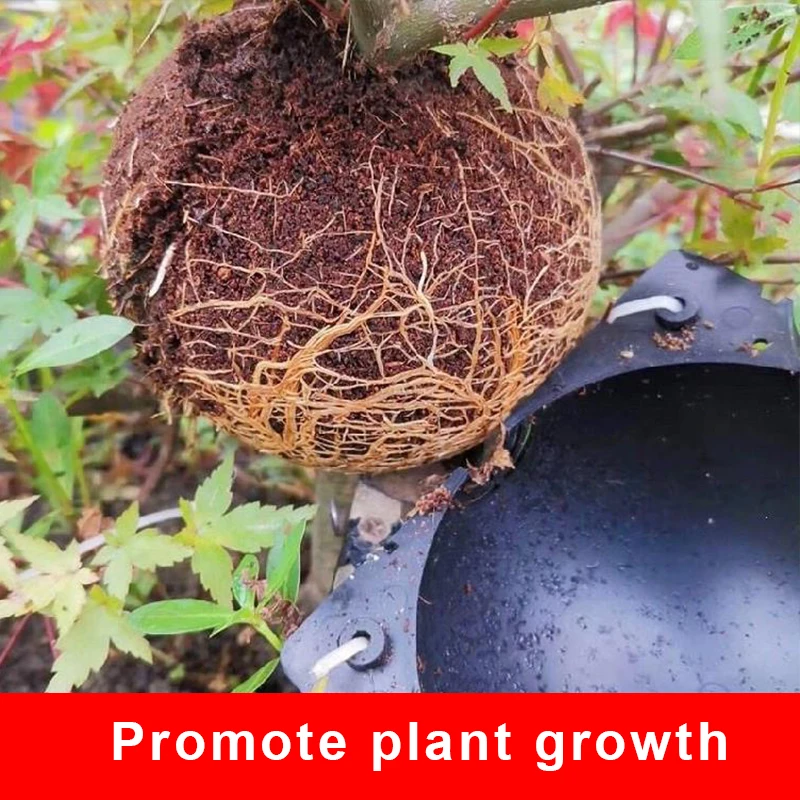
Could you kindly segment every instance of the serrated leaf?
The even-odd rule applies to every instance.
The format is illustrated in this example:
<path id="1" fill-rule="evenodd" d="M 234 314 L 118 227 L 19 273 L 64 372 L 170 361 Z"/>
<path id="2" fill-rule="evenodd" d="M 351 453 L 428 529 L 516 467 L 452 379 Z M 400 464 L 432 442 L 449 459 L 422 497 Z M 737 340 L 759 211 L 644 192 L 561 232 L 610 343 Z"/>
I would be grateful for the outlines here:
<path id="1" fill-rule="evenodd" d="M 65 302 L 55 297 L 46 297 L 26 287 L 0 289 L 0 317 L 6 318 L 14 325 L 29 329 L 24 335 L 23 342 L 38 329 L 48 335 L 76 320 L 76 312 Z M 8 326 L 9 333 L 13 331 L 13 326 Z M 4 342 L 0 347 L 4 347 Z"/>
<path id="2" fill-rule="evenodd" d="M 762 139 L 764 132 L 764 125 L 760 109 L 757 102 L 747 94 L 731 86 L 726 86 L 723 97 L 723 111 L 725 119 L 741 127 L 752 139 Z"/>
<path id="3" fill-rule="evenodd" d="M 53 149 L 39 157 L 34 164 L 31 183 L 34 196 L 41 197 L 53 194 L 59 188 L 67 173 L 67 165 L 68 147 L 62 146 Z"/>
<path id="4" fill-rule="evenodd" d="M 111 644 L 120 650 L 152 664 L 152 654 L 146 639 L 133 627 L 127 614 L 123 611 L 121 603 L 115 601 L 96 587 L 90 594 L 79 617 L 66 634 L 59 637 L 57 644 L 60 654 L 53 665 L 54 674 L 47 688 L 47 692 L 67 692 L 85 682 L 91 672 L 99 670 L 107 658 Z"/>
<path id="5" fill-rule="evenodd" d="M 38 496 L 31 496 L 29 497 L 0 501 L 0 528 L 23 512 L 38 499 Z"/>
<path id="6" fill-rule="evenodd" d="M 452 44 L 445 44 L 436 46 L 431 48 L 431 51 L 451 57 L 456 57 L 465 53 L 463 52 L 469 52 L 468 46 L 464 43 L 456 43 Z"/>
<path id="7" fill-rule="evenodd" d="M 55 543 L 42 539 L 36 538 L 22 534 L 13 534 L 8 537 L 9 541 L 20 556 L 33 568 L 42 573 L 54 575 L 62 575 L 74 572 L 81 568 L 80 556 L 77 543 L 73 539 L 63 551 Z"/>
<path id="8" fill-rule="evenodd" d="M 519 51 L 522 47 L 526 45 L 526 40 L 519 37 L 485 37 L 478 42 L 478 46 L 495 56 L 501 58 L 507 57 Z"/>
<path id="9" fill-rule="evenodd" d="M 199 521 L 223 515 L 230 507 L 233 497 L 231 489 L 233 477 L 234 455 L 230 452 L 223 461 L 205 481 L 201 484 L 196 493 L 194 501 L 194 509 Z"/>
<path id="10" fill-rule="evenodd" d="M 198 575 L 202 584 L 216 602 L 226 608 L 232 608 L 232 595 L 231 597 L 233 567 L 231 557 L 223 547 L 212 542 L 199 540 L 192 555 L 191 564 L 192 571 Z"/>
<path id="11" fill-rule="evenodd" d="M 789 23 L 798 12 L 797 7 L 787 3 L 756 3 L 725 8 L 722 12 L 722 19 L 725 32 L 725 54 L 732 54 L 741 51 L 754 44 L 762 38 L 772 33 L 783 24 Z M 704 54 L 703 39 L 699 28 L 694 28 L 675 51 L 674 56 L 677 60 L 688 61 L 702 60 Z"/>
<path id="12" fill-rule="evenodd" d="M 77 618 L 85 599 L 85 587 L 98 579 L 92 571 L 82 567 L 77 542 L 73 541 L 63 550 L 51 542 L 23 534 L 9 534 L 8 539 L 18 554 L 32 566 L 38 573 L 16 584 L 13 595 L 8 599 L 14 608 L 13 614 L 41 612 L 54 617 L 61 634 L 66 633 Z"/>
<path id="13" fill-rule="evenodd" d="M 562 116 L 566 116 L 571 107 L 583 103 L 584 99 L 581 93 L 549 66 L 545 70 L 537 88 L 537 99 L 541 107 Z"/>
<path id="14" fill-rule="evenodd" d="M 36 201 L 25 186 L 15 185 L 11 187 L 12 206 L 0 220 L 0 230 L 6 230 L 13 236 L 16 253 L 22 253 L 34 228 L 37 214 Z"/>
<path id="15" fill-rule="evenodd" d="M 153 529 L 147 529 L 137 533 L 127 544 L 126 548 L 134 567 L 144 570 L 151 571 L 159 567 L 169 567 L 191 556 L 191 549 L 177 541 L 172 537 L 160 533 Z"/>
<path id="16" fill-rule="evenodd" d="M 499 100 L 501 107 L 509 113 L 512 109 L 505 81 L 499 68 L 494 62 L 487 58 L 476 59 L 472 66 L 473 71 L 479 81 L 495 99 Z"/>
<path id="17" fill-rule="evenodd" d="M 62 636 L 67 633 L 76 621 L 86 601 L 86 591 L 80 576 L 60 578 L 59 585 L 51 602 L 49 610 L 56 623 L 59 632 Z"/>
<path id="18" fill-rule="evenodd" d="M 131 620 L 138 630 L 147 635 L 164 635 L 197 632 L 227 625 L 234 616 L 232 611 L 220 605 L 205 600 L 187 599 L 160 601 L 144 605 L 132 612 Z"/>
<path id="19" fill-rule="evenodd" d="M 506 85 L 499 67 L 492 61 L 490 51 L 471 42 L 442 45 L 432 48 L 433 51 L 450 57 L 449 70 L 451 85 L 455 87 L 463 74 L 471 68 L 478 80 L 490 94 L 499 101 L 504 110 L 511 111 L 511 106 Z"/>
<path id="20" fill-rule="evenodd" d="M 250 693 L 254 692 L 262 686 L 273 674 L 279 663 L 277 658 L 270 661 L 254 673 L 247 679 L 233 689 L 233 693 Z"/>
<path id="21" fill-rule="evenodd" d="M 138 504 L 134 503 L 117 520 L 113 531 L 106 533 L 106 544 L 97 552 L 92 564 L 105 567 L 103 581 L 111 595 L 120 599 L 125 599 L 132 581 L 134 568 L 151 571 L 159 567 L 171 566 L 191 555 L 192 549 L 172 537 L 163 535 L 152 528 L 137 532 L 139 517 Z"/>
<path id="22" fill-rule="evenodd" d="M 255 594 L 254 583 L 259 579 L 260 565 L 255 555 L 248 554 L 242 557 L 233 574 L 232 590 L 234 599 L 240 608 L 253 609 L 255 605 Z"/>
<path id="23" fill-rule="evenodd" d="M 110 595 L 119 599 L 125 599 L 133 578 L 133 566 L 129 557 L 124 551 L 119 551 L 111 557 L 108 553 L 103 556 L 109 559 L 105 566 L 102 578 L 103 583 Z M 101 566 L 103 562 L 98 560 L 99 554 L 93 561 L 93 564 Z"/>
<path id="24" fill-rule="evenodd" d="M 305 531 L 305 523 L 297 523 L 289 534 L 279 539 L 270 551 L 267 562 L 267 598 L 277 593 L 286 599 L 292 602 L 296 600 L 299 589 L 301 544 Z"/>
<path id="25" fill-rule="evenodd" d="M 65 366 L 85 360 L 113 346 L 126 337 L 133 330 L 134 324 L 127 319 L 109 315 L 100 315 L 79 320 L 64 328 L 49 339 L 25 359 L 17 368 L 17 374 L 22 374 L 38 368 Z"/>
<path id="26" fill-rule="evenodd" d="M 113 530 L 109 531 L 105 534 L 106 540 L 109 544 L 120 547 L 130 540 L 137 532 L 139 520 L 139 506 L 138 502 L 134 502 L 117 518 Z"/>
<path id="27" fill-rule="evenodd" d="M 270 507 L 263 507 L 257 503 L 250 503 L 235 508 L 210 526 L 206 535 L 216 543 L 238 552 L 255 553 L 272 546 L 276 534 L 282 531 L 286 526 L 285 517 L 280 510 Z"/>
<path id="28" fill-rule="evenodd" d="M 2 539 L 0 539 L 0 585 L 9 590 L 13 589 L 17 581 L 17 576 L 15 564 L 14 564 L 11 551 L 6 547 Z"/>

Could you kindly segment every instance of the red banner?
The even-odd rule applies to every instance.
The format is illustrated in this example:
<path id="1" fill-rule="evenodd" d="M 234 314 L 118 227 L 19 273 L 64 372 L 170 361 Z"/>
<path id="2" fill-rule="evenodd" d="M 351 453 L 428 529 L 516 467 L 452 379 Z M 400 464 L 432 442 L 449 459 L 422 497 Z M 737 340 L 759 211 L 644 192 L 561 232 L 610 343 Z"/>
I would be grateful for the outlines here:
<path id="1" fill-rule="evenodd" d="M 797 695 L 261 695 L 0 695 L 0 760 L 3 765 L 2 793 L 6 797 L 71 795 L 100 792 L 114 800 L 141 799 L 151 792 L 162 797 L 180 797 L 190 788 L 203 790 L 202 797 L 300 796 L 351 797 L 403 798 L 508 793 L 559 792 L 559 796 L 663 797 L 715 795 L 742 797 L 788 789 L 797 783 L 800 705 Z"/>

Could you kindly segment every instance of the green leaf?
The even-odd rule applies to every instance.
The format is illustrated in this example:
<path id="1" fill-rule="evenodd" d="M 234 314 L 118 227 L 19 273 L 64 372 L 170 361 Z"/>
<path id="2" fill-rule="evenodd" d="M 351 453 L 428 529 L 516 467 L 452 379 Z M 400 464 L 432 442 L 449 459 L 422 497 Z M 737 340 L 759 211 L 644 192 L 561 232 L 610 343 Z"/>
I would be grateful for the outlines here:
<path id="1" fill-rule="evenodd" d="M 39 451 L 50 467 L 52 472 L 62 486 L 67 497 L 72 497 L 75 483 L 75 458 L 79 455 L 81 444 L 79 436 L 75 435 L 74 422 L 80 424 L 80 420 L 71 420 L 59 399 L 51 392 L 43 392 L 32 406 L 30 424 L 32 436 Z"/>
<path id="2" fill-rule="evenodd" d="M 288 535 L 279 538 L 269 553 L 267 564 L 267 596 L 270 597 L 277 593 L 286 599 L 292 602 L 296 601 L 299 590 L 300 570 L 300 556 L 302 540 L 305 532 L 305 523 L 297 523 Z"/>
<path id="3" fill-rule="evenodd" d="M 722 11 L 722 23 L 725 34 L 725 53 L 729 55 L 746 49 L 764 37 L 771 34 L 779 27 L 790 22 L 798 12 L 798 7 L 788 3 L 758 3 L 746 5 L 739 5 L 726 8 Z M 700 30 L 695 27 L 675 51 L 674 55 L 677 60 L 690 61 L 702 60 L 704 53 L 703 42 Z"/>
<path id="4" fill-rule="evenodd" d="M 48 222 L 57 223 L 63 220 L 78 220 L 83 219 L 83 214 L 75 208 L 61 195 L 52 194 L 47 196 L 36 198 L 35 203 L 37 216 Z"/>
<path id="5" fill-rule="evenodd" d="M 0 540 L 0 585 L 10 590 L 17 584 L 17 574 L 11 551 L 5 545 L 1 537 Z"/>
<path id="6" fill-rule="evenodd" d="M 236 551 L 255 553 L 272 546 L 275 534 L 284 528 L 282 513 L 273 507 L 263 507 L 257 503 L 250 503 L 235 508 L 211 525 L 207 535 L 220 545 Z"/>
<path id="7" fill-rule="evenodd" d="M 0 501 L 0 530 L 7 523 L 23 512 L 38 499 L 38 496 L 31 496 L 29 497 Z"/>
<path id="8" fill-rule="evenodd" d="M 473 42 L 442 45 L 432 48 L 434 52 L 449 56 L 451 60 L 449 67 L 450 80 L 453 87 L 457 85 L 461 76 L 471 68 L 479 82 L 500 102 L 505 111 L 512 111 L 506 85 L 501 72 L 497 65 L 491 60 L 489 48 L 484 49 Z"/>
<path id="9" fill-rule="evenodd" d="M 55 543 L 23 534 L 9 534 L 9 541 L 20 556 L 33 568 L 42 573 L 53 575 L 63 575 L 80 570 L 81 564 L 77 542 L 73 540 L 69 544 L 66 549 L 62 550 Z"/>
<path id="10" fill-rule="evenodd" d="M 231 557 L 223 547 L 214 543 L 200 539 L 195 547 L 191 562 L 191 568 L 198 576 L 202 584 L 216 602 L 226 608 L 232 608 L 232 599 L 231 595 L 233 567 Z"/>
<path id="11" fill-rule="evenodd" d="M 228 625 L 235 614 L 229 609 L 208 601 L 192 599 L 160 601 L 144 605 L 132 612 L 131 620 L 137 629 L 148 635 L 164 635 L 197 632 Z"/>
<path id="12" fill-rule="evenodd" d="M 98 566 L 105 566 L 103 581 L 112 596 L 125 600 L 132 581 L 134 568 L 151 571 L 159 567 L 171 566 L 191 556 L 192 550 L 174 538 L 160 533 L 153 529 L 147 529 L 137 532 L 139 517 L 138 504 L 134 503 L 117 520 L 114 530 L 105 534 L 106 543 L 97 553 L 92 563 Z"/>
<path id="13" fill-rule="evenodd" d="M 35 369 L 70 365 L 91 357 L 115 345 L 132 331 L 134 324 L 124 318 L 107 315 L 102 315 L 78 320 L 54 335 L 25 359 L 17 368 L 17 374 L 23 374 Z"/>
<path id="14" fill-rule="evenodd" d="M 478 46 L 482 49 L 487 51 L 491 54 L 500 58 L 505 58 L 519 51 L 526 43 L 525 39 L 518 37 L 485 37 L 478 41 Z"/>
<path id="15" fill-rule="evenodd" d="M 15 593 L 6 605 L 6 612 L 16 615 L 33 612 L 41 612 L 53 616 L 62 636 L 71 628 L 83 607 L 86 597 L 84 587 L 97 579 L 92 571 L 82 567 L 77 542 L 73 540 L 64 551 L 52 542 L 21 534 L 10 534 L 7 539 L 20 556 L 39 573 L 17 584 Z"/>
<path id="16" fill-rule="evenodd" d="M 262 686 L 271 676 L 277 667 L 279 662 L 278 658 L 270 661 L 254 673 L 246 680 L 233 689 L 233 693 L 250 693 L 254 692 Z"/>
<path id="17" fill-rule="evenodd" d="M 67 173 L 67 167 L 68 147 L 62 146 L 53 149 L 39 157 L 34 165 L 32 172 L 32 186 L 33 196 L 42 197 L 53 194 L 61 185 Z"/>
<path id="18" fill-rule="evenodd" d="M 199 521 L 223 515 L 230 507 L 233 497 L 231 489 L 233 477 L 234 453 L 229 453 L 223 461 L 211 475 L 201 484 L 196 493 L 194 503 L 194 508 Z"/>
<path id="19" fill-rule="evenodd" d="M 79 617 L 67 633 L 58 639 L 57 646 L 60 653 L 54 664 L 54 674 L 47 688 L 47 692 L 67 692 L 85 682 L 91 672 L 99 670 L 107 658 L 111 644 L 120 650 L 152 664 L 152 654 L 146 639 L 131 625 L 130 616 L 123 611 L 122 604 L 95 587 L 91 592 Z"/>
<path id="20" fill-rule="evenodd" d="M 0 321 L 0 358 L 22 347 L 36 333 L 37 327 L 35 324 L 20 323 L 12 319 L 4 319 Z"/>
<path id="21" fill-rule="evenodd" d="M 745 206 L 728 197 L 723 197 L 720 202 L 720 216 L 722 230 L 727 240 L 742 249 L 746 251 L 755 234 L 755 219 L 753 209 Z"/>
<path id="22" fill-rule="evenodd" d="M 12 206 L 0 220 L 0 230 L 6 230 L 13 236 L 16 253 L 22 253 L 34 228 L 37 212 L 35 200 L 26 187 L 19 185 L 13 185 L 11 189 Z"/>
<path id="23" fill-rule="evenodd" d="M 492 61 L 487 58 L 476 60 L 472 67 L 474 73 L 479 81 L 495 99 L 499 100 L 501 107 L 509 113 L 512 109 L 505 82 L 499 67 Z"/>
<path id="24" fill-rule="evenodd" d="M 243 556 L 233 574 L 232 590 L 235 601 L 240 608 L 253 609 L 255 605 L 255 590 L 253 584 L 259 579 L 260 565 L 256 555 L 248 554 Z"/>
<path id="25" fill-rule="evenodd" d="M 760 109 L 756 101 L 745 93 L 731 86 L 726 86 L 723 98 L 723 112 L 726 119 L 739 126 L 753 139 L 760 140 L 764 134 L 764 125 Z"/>
<path id="26" fill-rule="evenodd" d="M 462 55 L 465 51 L 470 52 L 466 43 L 456 43 L 454 44 L 445 44 L 436 46 L 431 48 L 431 51 L 451 57 L 456 57 Z"/>
<path id="27" fill-rule="evenodd" d="M 41 330 L 48 335 L 60 328 L 70 324 L 76 319 L 76 313 L 68 304 L 57 298 L 45 297 L 26 287 L 18 288 L 0 289 L 0 317 L 6 318 L 10 321 L 9 332 L 13 331 L 13 326 L 23 326 L 31 329 L 31 334 L 37 330 Z"/>

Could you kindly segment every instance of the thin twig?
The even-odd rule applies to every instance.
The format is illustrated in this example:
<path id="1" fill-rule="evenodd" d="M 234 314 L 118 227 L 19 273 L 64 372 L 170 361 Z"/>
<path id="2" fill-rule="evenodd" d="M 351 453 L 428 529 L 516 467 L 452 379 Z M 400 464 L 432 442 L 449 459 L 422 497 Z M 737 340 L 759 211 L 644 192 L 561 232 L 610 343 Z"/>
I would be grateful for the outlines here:
<path id="1" fill-rule="evenodd" d="M 632 164 L 679 177 L 712 187 L 743 204 L 761 211 L 762 207 L 758 204 L 740 197 L 743 194 L 751 194 L 763 191 L 763 187 L 737 189 L 723 184 L 699 173 L 676 166 L 659 162 L 640 156 L 625 152 L 597 146 L 589 145 L 586 149 L 590 153 L 620 160 Z"/>
<path id="2" fill-rule="evenodd" d="M 583 92 L 585 83 L 585 76 L 572 51 L 563 35 L 554 29 L 552 30 L 556 54 L 570 81 L 579 89 Z"/>
<path id="3" fill-rule="evenodd" d="M 646 75 L 650 75 L 660 61 L 660 54 L 667 36 L 672 9 L 667 8 L 662 15 L 657 36 L 651 56 Z"/>
<path id="4" fill-rule="evenodd" d="M 472 27 L 466 31 L 463 37 L 464 41 L 469 41 L 480 36 L 489 30 L 495 23 L 507 8 L 510 4 L 510 0 L 497 0 L 496 4 Z"/>
<path id="5" fill-rule="evenodd" d="M 148 471 L 147 475 L 139 490 L 138 497 L 138 501 L 141 505 L 148 499 L 153 491 L 157 486 L 163 475 L 165 470 L 171 459 L 173 453 L 177 435 L 177 421 L 174 421 L 167 426 L 165 434 L 162 438 L 161 444 L 158 455 L 154 463 Z"/>
<path id="6" fill-rule="evenodd" d="M 12 628 L 9 638 L 0 654 L 0 667 L 11 652 L 19 637 L 32 615 L 31 612 L 17 621 Z"/>
<path id="7" fill-rule="evenodd" d="M 56 646 L 56 637 L 52 621 L 50 617 L 46 615 L 42 615 L 42 619 L 51 654 L 54 660 L 59 656 L 59 652 Z"/>
<path id="8" fill-rule="evenodd" d="M 587 143 L 604 143 L 622 141 L 629 142 L 648 137 L 668 130 L 670 123 L 669 119 L 663 114 L 655 114 L 641 119 L 587 131 L 584 138 Z"/>

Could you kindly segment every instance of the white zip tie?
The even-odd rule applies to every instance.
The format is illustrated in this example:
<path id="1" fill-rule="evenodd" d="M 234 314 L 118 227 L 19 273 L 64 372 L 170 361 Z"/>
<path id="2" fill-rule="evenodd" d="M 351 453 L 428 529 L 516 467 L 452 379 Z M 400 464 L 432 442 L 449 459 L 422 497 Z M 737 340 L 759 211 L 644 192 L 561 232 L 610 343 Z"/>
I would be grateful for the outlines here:
<path id="1" fill-rule="evenodd" d="M 140 517 L 137 527 L 137 531 L 152 525 L 156 525 L 164 522 L 182 519 L 182 514 L 179 508 L 171 508 Z M 105 534 L 99 534 L 79 543 L 78 549 L 80 556 L 98 549 L 106 543 Z M 19 580 L 23 581 L 31 579 L 41 574 L 37 569 L 29 569 L 19 574 Z"/>
<path id="2" fill-rule="evenodd" d="M 358 654 L 366 650 L 369 645 L 370 639 L 365 636 L 355 636 L 355 637 L 331 651 L 317 661 L 311 668 L 310 672 L 316 682 L 327 676 L 337 667 L 345 663 Z"/>
<path id="3" fill-rule="evenodd" d="M 659 295 L 651 297 L 637 300 L 633 300 L 618 304 L 614 306 L 608 316 L 607 320 L 608 324 L 612 324 L 618 319 L 642 312 L 653 310 L 664 310 L 676 313 L 681 312 L 684 308 L 684 303 L 675 297 L 664 295 Z"/>

